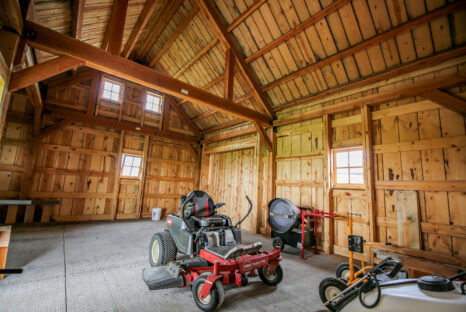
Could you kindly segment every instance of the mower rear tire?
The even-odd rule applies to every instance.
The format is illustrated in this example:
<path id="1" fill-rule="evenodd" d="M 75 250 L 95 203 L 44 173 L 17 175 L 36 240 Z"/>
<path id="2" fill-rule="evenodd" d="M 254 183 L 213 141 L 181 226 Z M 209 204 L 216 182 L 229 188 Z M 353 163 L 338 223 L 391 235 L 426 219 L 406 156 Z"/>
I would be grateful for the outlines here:
<path id="1" fill-rule="evenodd" d="M 205 273 L 200 275 L 197 279 L 192 282 L 191 287 L 192 294 L 197 307 L 203 311 L 208 312 L 214 311 L 219 308 L 222 304 L 224 299 L 224 287 L 221 280 L 217 280 L 212 287 L 207 297 L 203 299 L 200 298 L 200 292 L 202 288 L 208 277 L 212 273 Z"/>
<path id="2" fill-rule="evenodd" d="M 280 248 L 280 250 L 283 250 L 284 248 L 285 243 L 284 243 L 283 239 L 279 237 L 276 237 L 274 238 L 272 243 L 274 248 Z"/>
<path id="3" fill-rule="evenodd" d="M 278 263 L 275 272 L 271 274 L 266 272 L 269 266 L 270 265 L 267 265 L 263 267 L 258 269 L 259 276 L 264 283 L 270 286 L 275 286 L 279 284 L 282 281 L 283 277 L 283 268 L 281 264 L 282 263 Z"/>
<path id="4" fill-rule="evenodd" d="M 350 270 L 350 264 L 347 262 L 345 262 L 338 265 L 336 271 L 336 277 L 339 278 L 343 278 L 347 280 L 349 280 Z M 355 273 L 361 269 L 359 266 L 353 264 L 353 268 L 354 272 Z"/>
<path id="5" fill-rule="evenodd" d="M 323 280 L 322 280 L 319 286 L 319 295 L 321 299 L 322 303 L 326 303 L 328 301 L 333 298 L 345 289 L 347 288 L 347 287 L 346 283 L 339 278 L 330 277 Z M 329 310 L 334 311 L 333 307 L 330 305 L 325 306 L 329 309 Z"/>
<path id="6" fill-rule="evenodd" d="M 155 233 L 152 237 L 149 250 L 149 260 L 151 267 L 156 267 L 165 265 L 169 263 L 175 259 L 177 254 L 177 248 L 171 236 L 168 232 L 158 232 L 160 233 Z"/>

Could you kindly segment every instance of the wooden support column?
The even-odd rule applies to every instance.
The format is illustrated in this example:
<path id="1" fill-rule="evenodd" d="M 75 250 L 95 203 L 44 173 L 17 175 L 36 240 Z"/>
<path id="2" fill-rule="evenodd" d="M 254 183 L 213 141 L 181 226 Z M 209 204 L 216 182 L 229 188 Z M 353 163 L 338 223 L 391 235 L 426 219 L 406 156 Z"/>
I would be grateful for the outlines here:
<path id="1" fill-rule="evenodd" d="M 33 223 L 34 219 L 35 205 L 27 205 L 25 211 L 24 223 Z"/>
<path id="2" fill-rule="evenodd" d="M 276 178 L 276 171 L 277 167 L 276 160 L 276 134 L 271 126 L 268 131 L 271 139 L 272 145 L 272 149 L 268 150 L 267 157 L 267 203 L 276 197 L 276 184 L 275 186 Z M 266 227 L 266 233 L 267 237 L 271 237 L 271 231 L 270 227 L 267 222 Z M 268 206 L 266 209 L 266 214 L 268 217 Z"/>
<path id="3" fill-rule="evenodd" d="M 231 51 L 231 47 L 226 50 L 225 69 L 224 78 L 225 76 L 224 85 L 224 97 L 229 100 L 233 100 L 233 92 L 234 74 L 234 70 L 235 60 L 234 55 Z"/>
<path id="4" fill-rule="evenodd" d="M 115 220 L 116 218 L 118 206 L 118 198 L 120 187 L 120 174 L 122 157 L 122 153 L 124 142 L 125 132 L 126 131 L 122 130 L 120 136 L 120 142 L 118 156 L 116 159 L 115 164 L 115 181 L 113 195 L 113 202 L 111 214 L 111 220 Z"/>
<path id="5" fill-rule="evenodd" d="M 28 197 L 31 190 L 32 184 L 31 182 L 33 177 L 35 165 L 41 142 L 39 138 L 33 136 L 26 156 L 24 172 L 21 182 L 20 191 L 20 200 Z"/>
<path id="6" fill-rule="evenodd" d="M 73 12 L 72 19 L 71 32 L 71 36 L 77 39 L 81 39 L 81 33 L 82 23 L 84 12 L 85 0 L 73 0 L 72 3 L 72 8 Z"/>
<path id="7" fill-rule="evenodd" d="M 102 49 L 106 49 L 111 53 L 116 55 L 120 54 L 122 44 L 124 28 L 126 19 L 126 15 L 128 6 L 128 0 L 115 0 L 112 10 L 111 16 L 107 26 L 106 32 L 102 42 Z"/>
<path id="8" fill-rule="evenodd" d="M 90 91 L 89 92 L 89 96 L 87 110 L 87 114 L 92 116 L 95 115 L 95 111 L 98 98 L 100 82 L 101 82 L 101 74 L 96 74 L 93 78 L 91 85 Z"/>
<path id="9" fill-rule="evenodd" d="M 7 211 L 6 219 L 5 220 L 5 224 L 12 224 L 16 223 L 17 212 L 18 210 L 18 205 L 9 205 Z"/>
<path id="10" fill-rule="evenodd" d="M 170 108 L 169 101 L 167 98 L 167 96 L 164 96 L 163 103 L 163 110 L 162 115 L 161 130 L 165 132 L 167 132 L 169 129 L 170 117 Z"/>
<path id="11" fill-rule="evenodd" d="M 331 172 L 332 172 L 331 166 L 332 162 L 331 155 L 331 143 L 332 133 L 331 120 L 329 115 L 325 114 L 323 117 L 323 126 L 324 148 L 324 207 L 325 211 L 329 213 L 333 213 L 333 201 Z M 324 221 L 324 252 L 328 254 L 333 254 L 334 236 L 334 220 L 331 218 L 325 218 Z"/>
<path id="12" fill-rule="evenodd" d="M 375 189 L 374 182 L 375 180 L 373 152 L 372 149 L 372 122 L 370 106 L 364 105 L 361 109 L 362 125 L 363 133 L 364 161 L 367 200 L 366 201 L 366 209 L 368 213 L 369 220 L 369 231 L 370 241 L 377 241 L 376 209 L 375 193 Z"/>
<path id="13" fill-rule="evenodd" d="M 262 161 L 263 149 L 264 145 L 261 139 L 259 133 L 258 135 L 257 144 L 255 148 L 256 164 L 256 181 L 257 185 L 256 186 L 257 190 L 256 207 L 256 214 L 255 233 L 260 233 L 261 225 L 262 213 L 262 209 L 261 205 L 262 201 L 262 192 L 263 188 L 262 184 L 263 178 L 263 170 Z"/>
<path id="14" fill-rule="evenodd" d="M 139 187 L 138 194 L 138 218 L 140 219 L 142 215 L 144 198 L 145 190 L 145 183 L 147 172 L 147 160 L 149 152 L 149 147 L 150 137 L 149 135 L 145 135 L 143 151 L 142 170 L 142 175 Z"/>

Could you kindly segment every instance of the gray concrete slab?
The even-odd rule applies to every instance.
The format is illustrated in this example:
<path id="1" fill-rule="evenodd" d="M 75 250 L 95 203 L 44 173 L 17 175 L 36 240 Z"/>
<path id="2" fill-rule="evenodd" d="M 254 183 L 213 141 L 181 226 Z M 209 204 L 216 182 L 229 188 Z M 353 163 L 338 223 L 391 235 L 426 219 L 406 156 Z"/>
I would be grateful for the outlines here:
<path id="1" fill-rule="evenodd" d="M 149 291 L 141 278 L 142 269 L 148 266 L 148 246 L 153 233 L 163 229 L 163 221 L 128 221 L 126 222 L 99 223 L 41 226 L 22 226 L 14 227 L 7 262 L 7 268 L 23 267 L 24 271 L 23 275 L 11 275 L 0 281 L 0 311 L 69 311 L 74 312 L 91 311 L 199 311 L 195 305 L 190 291 L 186 289 L 173 289 L 154 291 Z M 262 283 L 258 277 L 250 279 L 250 283 L 245 287 L 227 289 L 221 311 L 320 311 L 322 307 L 318 294 L 318 285 L 322 279 L 333 274 L 339 260 L 322 255 L 313 255 L 311 251 L 307 251 L 308 259 L 302 260 L 299 256 L 299 250 L 289 248 L 283 254 L 283 264 L 285 268 L 284 280 L 276 287 L 269 287 Z M 266 251 L 272 249 L 271 240 L 245 232 L 242 237 L 245 243 L 261 241 Z"/>

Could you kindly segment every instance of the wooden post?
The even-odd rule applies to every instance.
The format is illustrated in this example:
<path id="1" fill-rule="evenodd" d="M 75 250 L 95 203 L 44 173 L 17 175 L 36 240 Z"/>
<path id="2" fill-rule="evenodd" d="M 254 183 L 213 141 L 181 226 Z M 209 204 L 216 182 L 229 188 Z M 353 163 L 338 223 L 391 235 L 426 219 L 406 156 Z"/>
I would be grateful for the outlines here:
<path id="1" fill-rule="evenodd" d="M 26 207 L 24 221 L 25 225 L 27 223 L 33 223 L 35 207 L 35 205 L 27 205 Z"/>
<path id="2" fill-rule="evenodd" d="M 262 214 L 262 210 L 261 206 L 262 200 L 262 191 L 263 187 L 262 186 L 263 174 L 262 157 L 264 145 L 259 134 L 258 135 L 257 144 L 255 148 L 256 164 L 256 173 L 257 181 L 256 179 L 257 186 L 256 184 L 257 189 L 256 208 L 256 217 L 255 232 L 260 233 Z"/>
<path id="3" fill-rule="evenodd" d="M 96 74 L 98 75 L 95 75 L 92 81 L 90 90 L 89 95 L 87 110 L 87 114 L 90 115 L 94 116 L 95 114 L 96 104 L 98 99 L 99 89 L 101 78 L 101 74 Z"/>
<path id="4" fill-rule="evenodd" d="M 224 97 L 229 100 L 233 100 L 233 92 L 234 74 L 235 68 L 234 70 L 235 60 L 233 53 L 231 52 L 231 48 L 227 48 L 226 53 L 225 67 L 225 71 L 224 76 L 225 76 L 224 85 Z"/>
<path id="5" fill-rule="evenodd" d="M 17 212 L 18 210 L 18 205 L 8 205 L 7 216 L 6 214 L 5 224 L 12 224 L 16 223 Z"/>
<path id="6" fill-rule="evenodd" d="M 275 184 L 276 178 L 276 153 L 277 149 L 276 144 L 276 134 L 272 127 L 268 129 L 269 135 L 269 139 L 270 137 L 272 143 L 272 147 L 271 151 L 268 151 L 267 156 L 267 171 L 268 169 L 267 176 L 267 203 L 276 197 L 276 188 Z M 267 222 L 266 227 L 266 234 L 269 238 L 271 235 L 271 231 L 270 227 Z M 266 214 L 268 217 L 268 206 L 266 209 Z"/>
<path id="7" fill-rule="evenodd" d="M 144 145 L 143 150 L 142 171 L 142 175 L 138 192 L 138 201 L 139 211 L 138 218 L 141 218 L 142 214 L 143 206 L 143 199 L 145 191 L 145 182 L 147 167 L 147 161 L 149 150 L 150 135 L 145 135 Z"/>
<path id="8" fill-rule="evenodd" d="M 370 107 L 364 105 L 361 109 L 361 115 L 363 134 L 364 159 L 365 159 L 364 165 L 365 169 L 366 189 L 367 198 L 366 203 L 366 209 L 368 213 L 369 221 L 369 236 L 370 241 L 377 241 L 376 214 L 376 207 L 375 196 L 374 179 L 375 181 L 374 171 L 372 147 L 372 126 L 371 128 L 372 121 Z"/>
<path id="9" fill-rule="evenodd" d="M 329 213 L 333 213 L 333 198 L 331 184 L 332 186 L 331 176 L 332 178 L 332 170 L 331 166 L 332 162 L 331 155 L 331 150 L 332 132 L 330 116 L 326 113 L 323 117 L 323 126 L 324 148 L 324 196 L 326 200 L 324 200 L 324 207 L 325 211 Z M 324 241 L 324 252 L 328 254 L 333 254 L 334 236 L 334 222 L 332 218 L 324 218 L 324 237 L 326 238 Z"/>
<path id="10" fill-rule="evenodd" d="M 111 215 L 111 220 L 115 220 L 116 218 L 118 206 L 118 202 L 119 202 L 118 198 L 120 187 L 120 175 L 121 165 L 122 153 L 124 142 L 125 131 L 123 130 L 121 131 L 120 140 L 119 151 L 118 156 L 116 160 L 115 167 L 115 182 L 113 196 L 113 203 Z"/>

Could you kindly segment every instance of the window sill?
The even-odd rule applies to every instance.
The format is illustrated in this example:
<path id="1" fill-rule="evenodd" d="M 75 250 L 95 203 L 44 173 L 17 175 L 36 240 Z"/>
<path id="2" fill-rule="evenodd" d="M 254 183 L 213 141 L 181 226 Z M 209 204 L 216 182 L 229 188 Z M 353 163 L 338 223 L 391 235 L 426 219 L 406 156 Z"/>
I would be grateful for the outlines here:
<path id="1" fill-rule="evenodd" d="M 350 189 L 361 190 L 365 190 L 366 188 L 364 184 L 337 184 L 332 186 L 332 189 Z"/>

